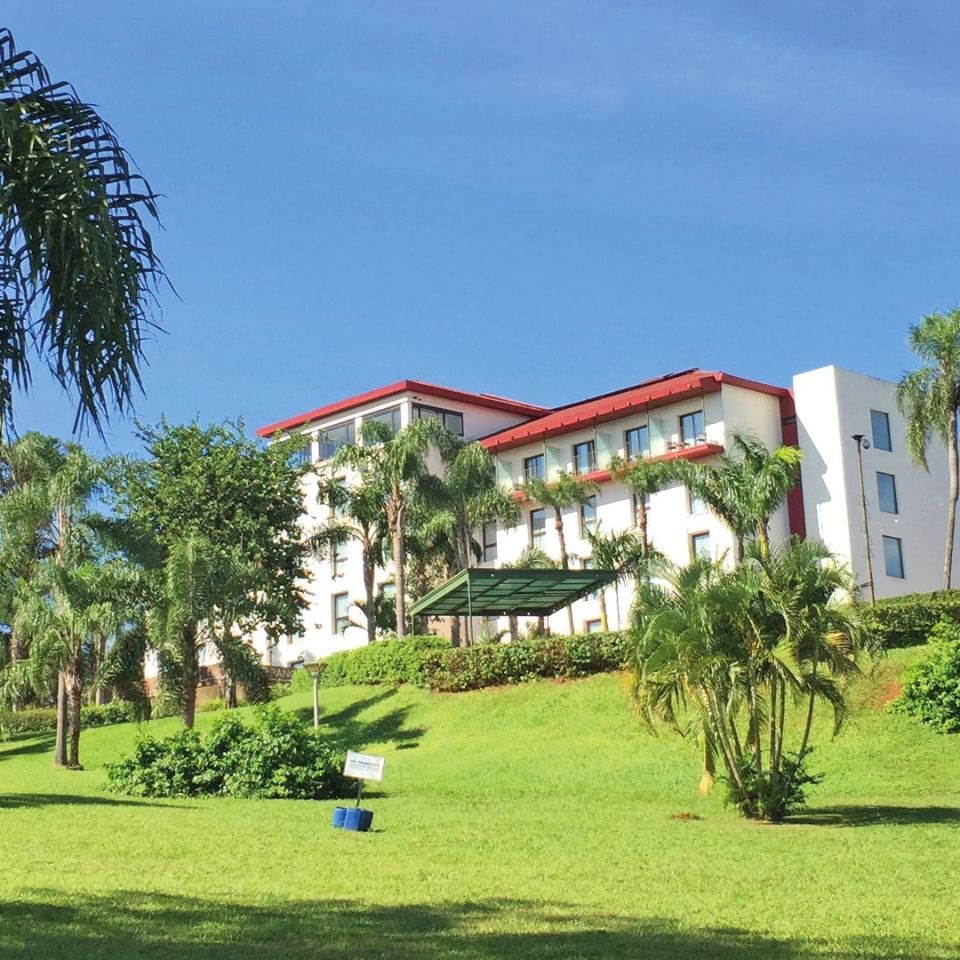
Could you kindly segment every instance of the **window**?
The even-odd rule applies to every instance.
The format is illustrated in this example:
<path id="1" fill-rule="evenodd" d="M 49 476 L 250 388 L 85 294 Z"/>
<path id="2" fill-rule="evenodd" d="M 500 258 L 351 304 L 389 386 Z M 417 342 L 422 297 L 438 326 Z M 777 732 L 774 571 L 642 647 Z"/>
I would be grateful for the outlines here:
<path id="1" fill-rule="evenodd" d="M 710 534 L 707 532 L 693 534 L 690 539 L 691 555 L 694 559 L 704 558 L 711 559 L 711 549 Z"/>
<path id="2" fill-rule="evenodd" d="M 400 429 L 400 406 L 396 406 L 385 410 L 369 415 L 364 418 L 364 422 L 378 422 L 386 424 L 390 429 L 391 435 L 395 435 Z"/>
<path id="3" fill-rule="evenodd" d="M 625 451 L 627 459 L 631 460 L 649 456 L 650 451 L 649 442 L 649 427 L 645 425 L 629 429 L 625 433 Z"/>
<path id="4" fill-rule="evenodd" d="M 342 424 L 328 428 L 319 434 L 319 460 L 326 460 L 332 458 L 339 447 L 345 444 L 351 444 L 355 442 L 355 424 L 353 420 Z"/>
<path id="5" fill-rule="evenodd" d="M 892 451 L 889 421 L 889 415 L 885 412 L 870 410 L 871 428 L 874 449 L 888 451 Z"/>
<path id="6" fill-rule="evenodd" d="M 685 445 L 692 445 L 705 440 L 704 427 L 704 416 L 702 410 L 682 415 L 680 418 L 680 428 L 681 442 Z"/>
<path id="7" fill-rule="evenodd" d="M 483 561 L 494 561 L 497 557 L 497 522 L 489 522 L 483 524 L 482 533 L 483 545 Z"/>
<path id="8" fill-rule="evenodd" d="M 310 463 L 312 459 L 311 448 L 311 444 L 309 439 L 305 444 L 297 449 L 291 454 L 290 461 L 295 466 L 301 466 Z"/>
<path id="9" fill-rule="evenodd" d="M 893 514 L 898 514 L 898 500 L 896 490 L 895 476 L 891 474 L 881 472 L 877 472 L 876 476 L 878 493 L 879 507 L 882 512 Z"/>
<path id="10" fill-rule="evenodd" d="M 347 561 L 348 557 L 347 552 L 347 543 L 345 542 L 337 542 L 333 547 L 331 560 L 332 572 L 333 577 L 339 577 L 345 575 Z"/>
<path id="11" fill-rule="evenodd" d="M 707 513 L 707 507 L 704 501 L 688 489 L 687 494 L 688 504 L 688 508 L 690 515 L 697 515 Z"/>
<path id="12" fill-rule="evenodd" d="M 584 628 L 586 633 L 596 633 L 601 631 L 602 627 L 602 621 L 599 619 L 593 619 L 585 622 Z"/>
<path id="13" fill-rule="evenodd" d="M 464 433 L 463 415 L 461 413 L 424 405 L 414 404 L 413 413 L 416 419 L 438 419 L 446 429 L 455 434 L 462 437 Z"/>
<path id="14" fill-rule="evenodd" d="M 575 473 L 580 474 L 589 473 L 596 469 L 595 442 L 592 440 L 573 445 L 573 453 Z"/>
<path id="15" fill-rule="evenodd" d="M 581 562 L 581 568 L 585 570 L 591 570 L 595 569 L 595 564 L 593 558 L 584 558 Z M 594 601 L 599 598 L 600 594 L 599 590 L 594 590 L 585 595 L 583 599 L 590 601 Z"/>
<path id="16" fill-rule="evenodd" d="M 581 534 L 584 537 L 587 531 L 595 532 L 597 527 L 597 500 L 596 495 L 592 495 L 580 504 L 580 512 Z"/>
<path id="17" fill-rule="evenodd" d="M 902 543 L 900 538 L 886 536 L 882 536 L 885 570 L 887 576 L 901 579 L 905 578 L 902 551 Z"/>
<path id="18" fill-rule="evenodd" d="M 340 635 L 344 635 L 349 625 L 349 595 L 346 593 L 340 593 L 333 596 L 333 607 L 334 629 L 335 634 Z"/>
<path id="19" fill-rule="evenodd" d="M 543 549 L 545 540 L 546 528 L 546 510 L 541 508 L 530 511 L 529 515 L 530 521 L 530 547 Z"/>
<path id="20" fill-rule="evenodd" d="M 524 459 L 524 478 L 526 482 L 533 479 L 544 479 L 545 475 L 545 458 L 544 454 L 540 454 Z"/>

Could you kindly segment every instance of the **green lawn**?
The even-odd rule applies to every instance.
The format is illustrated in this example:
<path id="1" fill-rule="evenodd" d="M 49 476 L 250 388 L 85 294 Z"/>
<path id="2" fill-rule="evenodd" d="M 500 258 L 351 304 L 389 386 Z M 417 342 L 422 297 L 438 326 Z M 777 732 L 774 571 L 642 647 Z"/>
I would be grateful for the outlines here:
<path id="1" fill-rule="evenodd" d="M 858 711 L 840 737 L 817 750 L 814 766 L 827 774 L 804 815 L 786 826 L 749 825 L 722 807 L 719 797 L 697 798 L 698 762 L 695 748 L 671 736 L 651 738 L 634 719 L 619 676 L 450 695 L 431 695 L 415 689 L 347 688 L 323 691 L 324 722 L 352 743 L 388 755 L 382 793 L 371 798 L 376 830 L 364 836 L 330 829 L 331 802 L 205 800 L 139 801 L 105 794 L 102 764 L 130 749 L 138 731 L 131 724 L 83 733 L 83 773 L 52 770 L 49 739 L 0 743 L 0 960 L 38 958 L 251 960 L 255 958 L 414 957 L 675 958 L 960 957 L 960 738 L 937 735 L 879 709 L 909 652 L 897 652 L 857 692 Z M 308 695 L 280 701 L 294 710 L 307 708 Z M 176 720 L 153 723 L 158 733 L 176 729 Z"/>

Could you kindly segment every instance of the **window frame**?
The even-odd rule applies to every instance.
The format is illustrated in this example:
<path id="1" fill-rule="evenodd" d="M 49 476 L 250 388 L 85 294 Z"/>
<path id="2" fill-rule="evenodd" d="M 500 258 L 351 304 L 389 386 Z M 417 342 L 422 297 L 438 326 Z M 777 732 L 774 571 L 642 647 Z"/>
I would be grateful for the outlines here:
<path id="1" fill-rule="evenodd" d="M 884 570 L 885 576 L 895 579 L 905 580 L 906 579 L 903 555 L 902 538 L 886 535 L 882 535 L 881 539 L 884 559 Z M 896 554 L 896 558 L 899 569 L 899 573 L 890 573 L 890 557 L 888 553 L 888 544 L 895 544 Z"/>
<path id="2" fill-rule="evenodd" d="M 591 618 L 584 621 L 584 633 L 589 634 L 602 632 L 602 618 Z"/>
<path id="3" fill-rule="evenodd" d="M 586 539 L 586 533 L 588 530 L 595 533 L 598 525 L 598 511 L 597 494 L 592 494 L 585 500 L 579 504 L 579 509 L 580 529 L 581 539 Z M 585 516 L 585 509 L 589 503 L 592 507 L 593 515 L 592 521 L 588 521 Z M 593 526 L 588 526 L 591 522 Z"/>
<path id="4" fill-rule="evenodd" d="M 482 556 L 483 562 L 491 562 L 497 560 L 497 539 L 498 525 L 496 521 L 488 521 L 482 525 L 481 533 L 482 549 Z M 493 529 L 493 536 L 492 541 L 488 539 L 488 533 L 491 526 Z M 492 555 L 487 554 L 492 549 Z"/>
<path id="5" fill-rule="evenodd" d="M 462 412 L 420 403 L 413 403 L 413 418 L 420 420 L 434 418 L 438 419 L 445 428 L 455 435 L 465 437 L 464 416 Z M 459 430 L 451 428 L 447 422 L 447 417 L 459 418 Z M 428 416 L 423 416 L 424 412 Z"/>
<path id="6" fill-rule="evenodd" d="M 678 415 L 680 443 L 685 446 L 691 446 L 695 445 L 699 442 L 705 442 L 705 418 L 703 408 Z M 688 438 L 683 425 L 685 421 L 692 418 L 694 427 L 696 427 L 696 418 L 700 417 L 700 431 L 694 429 L 693 436 Z"/>
<path id="7" fill-rule="evenodd" d="M 523 471 L 524 481 L 528 482 L 533 479 L 545 479 L 546 472 L 545 467 L 545 453 L 540 453 L 523 458 Z M 540 473 L 530 473 L 527 466 L 533 461 L 539 461 L 540 465 Z"/>
<path id="8" fill-rule="evenodd" d="M 356 443 L 356 423 L 354 419 L 349 419 L 319 430 L 317 437 L 318 447 L 318 460 L 322 462 L 331 459 L 341 446 Z M 331 431 L 340 431 L 345 430 L 346 438 L 342 440 L 329 439 Z"/>
<path id="9" fill-rule="evenodd" d="M 894 474 L 882 471 L 876 471 L 876 478 L 878 505 L 879 511 L 891 515 L 899 515 L 899 499 L 896 484 L 896 478 Z M 890 482 L 889 492 L 892 497 L 892 510 L 886 509 L 884 505 L 884 496 L 881 486 L 881 478 L 888 478 Z"/>
<path id="10" fill-rule="evenodd" d="M 541 507 L 530 510 L 528 515 L 529 533 L 529 547 L 543 550 L 546 537 L 547 521 L 547 513 L 546 508 Z M 536 514 L 541 514 L 543 519 L 542 530 L 539 536 L 539 541 L 535 531 L 534 518 Z"/>
<path id="11" fill-rule="evenodd" d="M 689 535 L 689 548 L 691 560 L 695 560 L 703 558 L 712 559 L 712 537 L 709 530 L 702 530 L 694 532 Z M 707 549 L 706 553 L 699 553 L 697 550 L 697 542 L 706 538 Z"/>
<path id="12" fill-rule="evenodd" d="M 332 547 L 331 556 L 331 572 L 332 578 L 337 579 L 346 575 L 346 568 L 349 558 L 347 554 L 347 548 L 348 544 L 346 540 L 335 542 Z"/>
<path id="13" fill-rule="evenodd" d="M 597 467 L 596 454 L 596 443 L 595 439 L 589 439 L 572 444 L 572 454 L 574 473 L 579 476 L 586 475 L 596 471 Z M 582 448 L 587 448 L 589 465 L 587 470 L 581 469 L 579 459 L 578 450 Z"/>
<path id="14" fill-rule="evenodd" d="M 892 452 L 892 440 L 890 426 L 890 417 L 888 412 L 870 408 L 871 434 L 871 440 L 874 449 L 886 452 Z M 877 418 L 883 418 L 882 420 L 886 436 L 886 447 L 877 442 L 877 435 L 876 426 Z"/>
<path id="15" fill-rule="evenodd" d="M 641 459 L 650 455 L 649 424 L 642 424 L 629 428 L 624 431 L 624 452 L 627 459 L 630 460 Z M 642 444 L 637 451 L 632 451 L 630 438 L 632 434 L 638 434 L 642 431 L 645 434 L 646 440 L 645 444 Z"/>
<path id="16" fill-rule="evenodd" d="M 333 616 L 333 633 L 337 636 L 344 636 L 347 630 L 351 625 L 349 619 L 349 610 L 350 604 L 348 592 L 340 592 L 332 595 L 331 599 Z M 345 600 L 346 604 L 345 612 L 342 616 L 338 614 L 338 601 L 342 599 Z M 341 622 L 344 624 L 341 630 Z"/>

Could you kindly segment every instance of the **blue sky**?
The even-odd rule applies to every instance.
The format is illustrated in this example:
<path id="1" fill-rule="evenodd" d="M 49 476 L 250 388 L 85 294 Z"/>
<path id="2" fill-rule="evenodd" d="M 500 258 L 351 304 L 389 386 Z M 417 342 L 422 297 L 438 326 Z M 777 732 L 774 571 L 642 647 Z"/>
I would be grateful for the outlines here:
<path id="1" fill-rule="evenodd" d="M 251 428 L 384 383 L 409 376 L 549 404 L 565 402 L 697 364 L 787 385 L 796 372 L 830 363 L 893 379 L 909 366 L 905 330 L 923 314 L 960 301 L 957 258 L 960 136 L 960 6 L 954 3 L 469 3 L 174 1 L 45 2 L 15 5 L 6 18 L 20 49 L 35 49 L 54 77 L 68 79 L 102 110 L 164 201 L 157 245 L 181 299 L 163 294 L 163 335 L 150 345 L 142 419 L 242 416 Z M 18 428 L 68 434 L 74 406 L 37 371 L 35 392 L 18 401 Z M 107 437 L 112 450 L 131 448 L 131 424 L 115 419 Z"/>

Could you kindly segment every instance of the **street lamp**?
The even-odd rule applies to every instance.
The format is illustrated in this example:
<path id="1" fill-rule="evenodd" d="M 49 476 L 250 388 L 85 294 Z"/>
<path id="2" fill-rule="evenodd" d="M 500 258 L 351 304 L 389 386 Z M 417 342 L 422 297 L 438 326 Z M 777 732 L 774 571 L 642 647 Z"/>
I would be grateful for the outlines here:
<path id="1" fill-rule="evenodd" d="M 857 456 L 860 490 L 860 498 L 862 518 L 862 526 L 864 541 L 870 599 L 871 605 L 875 605 L 876 600 L 872 564 L 871 543 L 869 533 L 862 456 L 862 451 L 870 448 L 870 442 L 863 434 L 855 434 L 850 437 L 855 441 L 857 448 Z"/>
<path id="2" fill-rule="evenodd" d="M 324 668 L 326 664 L 320 661 L 305 661 L 301 659 L 300 662 L 302 666 L 307 672 L 311 674 L 313 682 L 313 725 L 315 729 L 319 727 L 319 680 Z"/>

